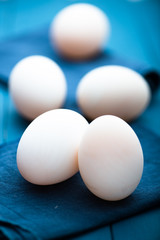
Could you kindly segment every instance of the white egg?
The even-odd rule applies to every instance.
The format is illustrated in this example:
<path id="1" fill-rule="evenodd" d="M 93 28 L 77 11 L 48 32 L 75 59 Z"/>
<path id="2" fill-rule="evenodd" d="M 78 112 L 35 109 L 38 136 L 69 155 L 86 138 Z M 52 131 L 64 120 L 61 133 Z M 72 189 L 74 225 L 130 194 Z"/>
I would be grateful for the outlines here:
<path id="1" fill-rule="evenodd" d="M 55 109 L 47 112 L 41 115 L 32 122 L 25 131 L 20 140 L 17 151 L 17 165 L 20 172 L 23 177 L 28 181 L 35 184 L 42 185 L 48 185 L 58 183 L 67 179 L 74 175 L 78 170 L 78 148 L 82 137 L 88 125 L 88 123 L 83 116 L 71 110 L 61 109 Z"/>
<path id="2" fill-rule="evenodd" d="M 73 4 L 61 10 L 52 21 L 50 32 L 51 41 L 54 47 L 56 47 L 59 52 L 66 57 L 76 59 L 82 59 L 90 57 L 98 53 L 102 49 L 103 49 L 109 37 L 110 31 L 110 26 L 109 21 L 105 13 L 95 6 L 89 4 L 81 3 Z"/>
<path id="3" fill-rule="evenodd" d="M 31 120 L 35 118 L 39 115 L 49 110 L 61 107 L 65 101 L 67 88 L 66 83 L 65 76 L 60 68 L 55 62 L 50 59 L 46 57 L 36 55 L 38 56 L 30 56 L 23 59 L 17 63 L 11 72 L 9 80 L 9 86 L 11 95 L 17 109 L 23 116 Z"/>
<path id="4" fill-rule="evenodd" d="M 114 201 L 123 199 L 130 195 L 136 188 L 140 181 L 142 175 L 143 169 L 143 154 L 141 146 L 139 141 L 135 133 L 132 129 L 126 122 L 119 118 L 114 116 L 108 115 L 102 116 L 96 119 L 90 124 L 85 133 L 80 144 L 78 154 L 79 169 L 83 180 L 87 187 L 92 193 L 101 198 L 105 200 Z"/>
<path id="5" fill-rule="evenodd" d="M 81 80 L 78 86 L 77 91 L 77 101 L 79 106 L 85 115 L 90 119 L 94 119 L 97 117 L 104 115 L 114 115 L 119 117 L 126 121 L 130 121 L 136 118 L 145 110 L 149 103 L 151 96 L 150 88 L 148 84 L 142 76 L 136 72 L 128 68 L 120 66 L 112 66 L 111 65 L 97 68 L 91 71 L 84 76 Z"/>

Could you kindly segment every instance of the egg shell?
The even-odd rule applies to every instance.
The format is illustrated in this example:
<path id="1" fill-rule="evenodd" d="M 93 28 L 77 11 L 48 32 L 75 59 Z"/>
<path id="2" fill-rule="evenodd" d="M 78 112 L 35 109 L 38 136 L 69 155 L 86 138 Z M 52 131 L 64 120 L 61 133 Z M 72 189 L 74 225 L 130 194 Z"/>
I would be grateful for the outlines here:
<path id="1" fill-rule="evenodd" d="M 141 145 L 135 133 L 132 129 L 126 122 L 119 118 L 111 115 L 102 116 L 96 119 L 90 124 L 85 133 L 82 139 L 79 147 L 78 156 L 79 167 L 80 173 L 84 182 L 89 190 L 94 194 L 99 197 L 105 200 L 114 201 L 123 199 L 130 195 L 136 188 L 140 181 L 142 175 L 143 169 L 143 154 L 142 150 Z"/>
<path id="2" fill-rule="evenodd" d="M 84 59 L 92 56 L 99 52 L 102 48 L 103 49 L 108 40 L 110 32 L 110 26 L 108 18 L 102 10 L 93 5 L 89 4 L 81 3 L 73 4 L 61 10 L 55 17 L 52 22 L 50 30 L 50 37 L 52 45 L 56 48 L 59 53 L 64 56 L 73 59 Z"/>
<path id="3" fill-rule="evenodd" d="M 78 149 L 80 141 L 88 125 L 88 123 L 83 116 L 71 110 L 61 109 L 55 109 L 47 112 L 41 115 L 32 122 L 27 128 L 21 138 L 18 146 L 17 153 L 17 165 L 20 172 L 23 177 L 28 181 L 35 184 L 42 185 L 48 185 L 58 183 L 67 179 L 74 175 L 78 170 Z"/>
<path id="4" fill-rule="evenodd" d="M 103 66 L 95 69 L 86 74 L 81 80 L 78 86 L 77 91 L 77 100 L 78 104 L 82 111 L 88 118 L 92 120 L 99 116 L 106 115 L 114 115 L 119 117 L 126 121 L 130 121 L 136 118 L 145 110 L 149 103 L 151 96 L 151 92 L 148 84 L 142 76 L 138 73 L 126 67 L 110 65 L 111 66 Z"/>
<path id="5" fill-rule="evenodd" d="M 65 101 L 67 88 L 65 77 L 62 71 L 58 65 L 53 61 L 47 57 L 35 55 L 36 56 L 30 56 L 23 59 L 17 63 L 11 72 L 9 80 L 9 87 L 11 96 L 16 107 L 19 112 L 25 117 L 32 120 L 41 114 L 49 110 L 61 107 Z"/>

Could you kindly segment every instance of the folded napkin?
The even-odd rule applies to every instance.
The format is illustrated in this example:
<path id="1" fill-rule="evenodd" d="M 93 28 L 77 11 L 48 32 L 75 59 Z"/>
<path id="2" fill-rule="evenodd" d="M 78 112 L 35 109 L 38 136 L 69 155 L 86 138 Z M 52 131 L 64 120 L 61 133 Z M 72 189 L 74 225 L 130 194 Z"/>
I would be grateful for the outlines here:
<path id="1" fill-rule="evenodd" d="M 89 192 L 83 183 L 79 174 L 64 182 L 51 186 L 39 186 L 33 185 L 25 181 L 18 172 L 16 164 L 16 152 L 18 141 L 8 144 L 0 146 L 0 239 L 6 238 L 13 239 L 53 239 L 73 236 L 79 233 L 99 227 L 133 215 L 148 209 L 158 206 L 160 199 L 160 137 L 159 137 L 135 122 L 133 126 L 140 139 L 143 148 L 145 161 L 143 176 L 139 186 L 131 196 L 124 200 L 117 202 L 109 202 L 99 199 Z M 149 83 L 153 93 L 157 89 L 159 82 L 159 75 L 153 70 L 147 66 L 124 59 L 110 52 L 106 52 L 91 60 L 83 62 L 73 62 L 60 58 L 53 50 L 50 45 L 48 37 L 48 27 L 43 29 L 7 42 L 1 43 L 0 48 L 0 83 L 7 86 L 9 75 L 12 68 L 18 61 L 27 56 L 32 55 L 43 55 L 49 57 L 57 62 L 63 70 L 67 80 L 68 86 L 68 93 L 65 107 L 79 112 L 75 99 L 75 92 L 79 81 L 84 74 L 96 67 L 112 64 L 130 67 L 143 75 Z"/>
<path id="2" fill-rule="evenodd" d="M 0 231 L 2 234 L 10 239 L 55 239 L 57 238 L 62 239 L 67 236 L 70 238 L 75 234 L 81 233 L 87 230 L 96 228 L 136 214 L 152 207 L 152 208 L 158 206 L 160 202 L 160 138 L 140 125 L 134 124 L 133 127 L 140 139 L 144 152 L 144 170 L 142 179 L 138 187 L 131 196 L 123 200 L 116 202 L 110 202 L 99 199 L 87 190 L 79 174 L 77 174 L 65 182 L 50 186 L 37 186 L 29 183 L 23 179 L 18 171 L 16 164 L 16 157 L 17 141 L 0 147 Z"/>

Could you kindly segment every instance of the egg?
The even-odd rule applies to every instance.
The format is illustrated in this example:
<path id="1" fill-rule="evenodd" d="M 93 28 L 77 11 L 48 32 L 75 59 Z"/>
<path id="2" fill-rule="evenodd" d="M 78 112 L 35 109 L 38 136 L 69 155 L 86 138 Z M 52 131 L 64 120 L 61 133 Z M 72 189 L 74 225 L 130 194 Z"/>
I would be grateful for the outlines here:
<path id="1" fill-rule="evenodd" d="M 17 153 L 17 165 L 20 172 L 24 179 L 34 184 L 42 185 L 46 185 L 55 184 L 65 180 L 69 178 L 75 174 L 78 170 L 78 148 L 82 137 L 88 125 L 88 123 L 85 118 L 78 113 L 71 110 L 63 109 L 55 109 L 42 114 L 33 121 L 27 128 L 21 138 L 18 146 Z"/>
<path id="2" fill-rule="evenodd" d="M 118 117 L 109 115 L 105 115 L 97 118 L 90 124 L 83 136 L 79 147 L 78 154 L 78 160 L 80 173 L 84 182 L 89 190 L 94 194 L 100 198 L 110 201 L 115 201 L 123 199 L 130 195 L 136 188 L 140 181 L 142 175 L 143 169 L 143 154 L 142 150 L 141 145 L 135 133 L 129 125 L 124 121 Z"/>
<path id="3" fill-rule="evenodd" d="M 20 114 L 21 114 L 28 119 L 32 120 L 41 114 L 49 110 L 62 107 L 66 97 L 67 88 L 65 76 L 59 66 L 53 61 L 47 57 L 35 55 L 36 56 L 30 56 L 23 59 L 16 64 L 12 70 L 9 79 L 9 87 L 11 96 L 16 107 Z"/>
<path id="4" fill-rule="evenodd" d="M 150 88 L 148 84 L 142 76 L 138 73 L 128 68 L 120 66 L 111 65 L 109 66 L 104 66 L 94 69 L 85 75 L 81 80 L 77 88 L 77 102 L 79 106 L 82 111 L 88 118 L 92 120 L 100 116 L 105 115 L 114 115 L 119 117 L 126 121 L 130 121 L 136 118 L 145 110 L 149 103 L 151 97 L 151 93 Z"/>
<path id="5" fill-rule="evenodd" d="M 93 56 L 103 49 L 109 38 L 110 32 L 110 26 L 108 18 L 102 10 L 95 6 L 90 4 L 82 3 L 77 3 L 66 7 L 59 12 L 55 17 L 52 22 L 50 29 L 50 38 L 52 44 L 62 56 L 69 58 L 78 60 L 88 58 Z"/>

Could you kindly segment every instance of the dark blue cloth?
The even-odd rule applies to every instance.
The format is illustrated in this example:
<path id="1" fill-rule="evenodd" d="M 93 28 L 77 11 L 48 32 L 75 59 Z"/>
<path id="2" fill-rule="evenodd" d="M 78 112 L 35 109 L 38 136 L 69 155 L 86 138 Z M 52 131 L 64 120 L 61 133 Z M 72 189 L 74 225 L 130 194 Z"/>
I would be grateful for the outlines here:
<path id="1" fill-rule="evenodd" d="M 16 164 L 16 156 L 17 142 L 4 145 L 0 147 L 0 230 L 3 234 L 11 239 L 54 239 L 59 237 L 61 239 L 65 236 L 69 236 L 69 239 L 75 234 L 81 233 L 89 229 L 93 229 L 116 221 L 128 217 L 159 205 L 160 201 L 160 138 L 140 125 L 134 124 L 133 127 L 140 139 L 144 152 L 144 160 L 145 158 L 143 177 L 138 187 L 132 195 L 124 200 L 117 202 L 107 202 L 96 197 L 87 190 L 79 174 L 64 182 L 51 186 L 37 186 L 29 183 L 23 179 L 18 171 Z"/>
<path id="2" fill-rule="evenodd" d="M 34 55 L 43 55 L 48 57 L 56 61 L 60 66 L 64 72 L 67 79 L 68 84 L 69 88 L 69 93 L 71 93 L 73 87 L 74 89 L 77 84 L 83 75 L 94 68 L 105 65 L 120 65 L 128 67 L 142 74 L 146 79 L 149 83 L 152 91 L 155 91 L 158 86 L 160 81 L 158 73 L 154 70 L 145 64 L 138 63 L 121 57 L 111 52 L 105 52 L 101 54 L 95 58 L 87 61 L 77 62 L 73 62 L 60 58 L 52 48 L 49 39 L 49 31 L 47 26 L 45 28 L 20 37 L 10 41 L 5 42 L 0 44 L 0 82 L 4 84 L 8 83 L 8 78 L 11 71 L 14 66 L 18 61 L 27 56 Z"/>
<path id="3" fill-rule="evenodd" d="M 6 238 L 15 239 L 61 239 L 66 236 L 70 238 L 76 234 L 102 226 L 136 214 L 159 205 L 160 199 L 160 138 L 137 123 L 135 122 L 133 126 L 141 141 L 144 153 L 145 164 L 142 180 L 134 193 L 126 199 L 118 202 L 109 202 L 99 199 L 89 192 L 83 183 L 79 174 L 64 182 L 53 186 L 35 186 L 25 181 L 18 172 L 16 164 L 16 151 L 18 142 L 7 144 L 0 147 L 0 239 Z M 71 109 L 78 111 L 77 105 L 75 99 L 75 93 L 77 85 L 82 76 L 93 68 L 109 64 L 115 64 L 129 67 L 144 75 L 149 82 L 153 91 L 158 87 L 158 74 L 147 66 L 132 62 L 117 56 L 109 52 L 103 53 L 96 58 L 88 61 L 75 63 L 67 61 L 59 57 L 52 49 L 49 43 L 48 36 L 48 27 L 44 29 L 28 35 L 5 42 L 0 44 L 0 83 L 7 85 L 9 75 L 12 68 L 16 63 L 24 57 L 37 54 L 50 57 L 58 63 L 64 72 L 68 83 L 68 93 L 65 107 Z"/>

